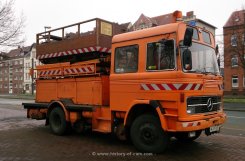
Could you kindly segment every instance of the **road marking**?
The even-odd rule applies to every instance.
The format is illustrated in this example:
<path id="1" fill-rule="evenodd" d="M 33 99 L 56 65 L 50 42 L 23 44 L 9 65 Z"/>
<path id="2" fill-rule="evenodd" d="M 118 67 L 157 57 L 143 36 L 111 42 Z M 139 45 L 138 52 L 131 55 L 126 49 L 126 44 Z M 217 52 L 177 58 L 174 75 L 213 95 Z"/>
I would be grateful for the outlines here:
<path id="1" fill-rule="evenodd" d="M 245 117 L 241 117 L 233 116 L 229 116 L 227 117 L 240 119 L 245 119 Z"/>

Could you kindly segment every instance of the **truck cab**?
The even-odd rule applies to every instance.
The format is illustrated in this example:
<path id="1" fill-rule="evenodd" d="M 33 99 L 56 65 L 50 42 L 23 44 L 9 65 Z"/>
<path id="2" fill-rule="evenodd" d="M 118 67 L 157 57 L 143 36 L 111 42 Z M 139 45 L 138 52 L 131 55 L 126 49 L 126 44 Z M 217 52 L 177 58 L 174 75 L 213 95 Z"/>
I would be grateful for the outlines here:
<path id="1" fill-rule="evenodd" d="M 110 107 L 112 111 L 126 111 L 124 123 L 125 127 L 131 130 L 131 136 L 135 145 L 139 147 L 146 147 L 144 143 L 155 137 L 155 127 L 150 125 L 149 120 L 147 123 L 146 119 L 151 119 L 152 123 L 159 119 L 160 125 L 164 132 L 161 136 L 167 140 L 167 138 L 173 136 L 180 140 L 194 140 L 199 137 L 203 130 L 208 135 L 219 132 L 221 124 L 225 122 L 226 116 L 223 111 L 223 107 L 222 98 L 223 100 L 222 76 L 220 75 L 215 52 L 215 47 L 214 36 L 206 30 L 201 28 L 188 26 L 187 24 L 180 22 L 129 33 L 114 36 L 112 43 L 112 58 L 110 80 Z M 133 68 L 129 65 L 133 58 Z M 142 138 L 141 142 L 136 138 Z M 124 62 L 124 66 L 119 64 Z"/>

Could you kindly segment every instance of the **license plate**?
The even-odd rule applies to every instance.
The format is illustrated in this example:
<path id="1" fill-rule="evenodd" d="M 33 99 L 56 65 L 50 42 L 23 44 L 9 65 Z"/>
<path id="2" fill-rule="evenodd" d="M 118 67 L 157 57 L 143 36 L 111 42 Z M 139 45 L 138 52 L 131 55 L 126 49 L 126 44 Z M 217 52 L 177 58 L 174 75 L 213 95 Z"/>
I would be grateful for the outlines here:
<path id="1" fill-rule="evenodd" d="M 214 132 L 219 132 L 220 130 L 220 125 L 215 125 L 217 126 L 213 126 L 209 128 L 209 130 L 211 133 Z"/>

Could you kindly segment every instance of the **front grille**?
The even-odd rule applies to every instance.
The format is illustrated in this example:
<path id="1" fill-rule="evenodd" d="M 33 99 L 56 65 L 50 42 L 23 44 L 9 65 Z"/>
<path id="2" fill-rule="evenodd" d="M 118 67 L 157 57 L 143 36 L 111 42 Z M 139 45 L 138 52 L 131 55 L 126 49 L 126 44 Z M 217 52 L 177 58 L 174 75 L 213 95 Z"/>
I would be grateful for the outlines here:
<path id="1" fill-rule="evenodd" d="M 192 114 L 199 113 L 203 113 L 212 112 L 220 110 L 221 102 L 221 97 L 217 96 L 203 96 L 199 97 L 189 97 L 187 100 L 187 113 Z"/>

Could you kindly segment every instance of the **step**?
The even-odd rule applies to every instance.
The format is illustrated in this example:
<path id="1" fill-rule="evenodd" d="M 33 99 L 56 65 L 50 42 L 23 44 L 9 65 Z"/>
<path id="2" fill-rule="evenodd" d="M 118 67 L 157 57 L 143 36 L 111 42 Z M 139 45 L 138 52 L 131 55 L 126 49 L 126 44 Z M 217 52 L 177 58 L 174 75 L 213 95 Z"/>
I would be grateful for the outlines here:
<path id="1" fill-rule="evenodd" d="M 96 118 L 95 122 L 92 123 L 94 123 L 92 127 L 93 129 L 91 130 L 104 133 L 110 133 L 111 131 L 111 119 L 103 117 L 100 117 Z"/>
<path id="2" fill-rule="evenodd" d="M 104 133 L 111 133 L 111 130 L 106 129 L 108 130 L 102 129 L 93 129 L 92 131 Z"/>
<path id="3" fill-rule="evenodd" d="M 111 121 L 111 118 L 101 117 L 99 117 L 95 119 L 97 119 L 97 120 L 110 121 Z"/>
<path id="4" fill-rule="evenodd" d="M 174 114 L 164 114 L 164 116 L 171 117 L 178 117 L 178 115 Z"/>

